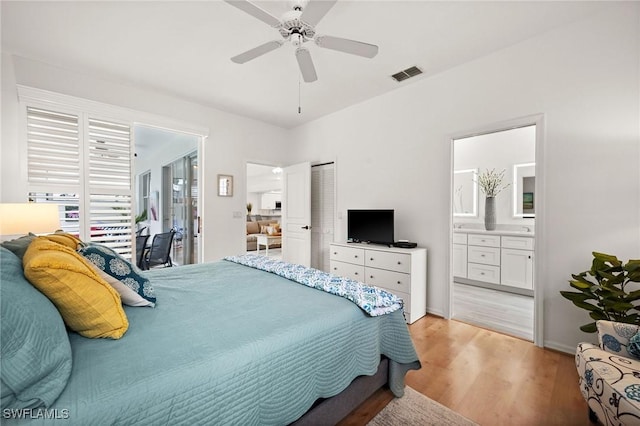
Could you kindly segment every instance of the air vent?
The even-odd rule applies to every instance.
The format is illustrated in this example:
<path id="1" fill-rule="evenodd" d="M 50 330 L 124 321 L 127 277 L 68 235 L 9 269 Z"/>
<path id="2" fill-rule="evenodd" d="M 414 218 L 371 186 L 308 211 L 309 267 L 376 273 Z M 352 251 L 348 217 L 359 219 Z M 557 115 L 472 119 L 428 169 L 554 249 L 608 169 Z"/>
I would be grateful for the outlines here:
<path id="1" fill-rule="evenodd" d="M 422 70 L 420 70 L 417 66 L 413 66 L 397 73 L 390 76 L 398 82 L 400 82 L 423 73 L 422 72 Z"/>

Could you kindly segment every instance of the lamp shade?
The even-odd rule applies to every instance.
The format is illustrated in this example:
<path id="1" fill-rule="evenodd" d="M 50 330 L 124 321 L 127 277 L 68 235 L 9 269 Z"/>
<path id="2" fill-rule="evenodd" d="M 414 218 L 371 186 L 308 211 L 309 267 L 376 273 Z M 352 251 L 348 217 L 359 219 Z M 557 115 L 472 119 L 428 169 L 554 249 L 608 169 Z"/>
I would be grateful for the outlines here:
<path id="1" fill-rule="evenodd" d="M 59 206 L 55 204 L 39 203 L 5 203 L 0 205 L 0 235 L 11 235 L 24 234 L 31 232 L 35 234 L 48 233 L 53 232 L 60 228 L 59 213 Z"/>

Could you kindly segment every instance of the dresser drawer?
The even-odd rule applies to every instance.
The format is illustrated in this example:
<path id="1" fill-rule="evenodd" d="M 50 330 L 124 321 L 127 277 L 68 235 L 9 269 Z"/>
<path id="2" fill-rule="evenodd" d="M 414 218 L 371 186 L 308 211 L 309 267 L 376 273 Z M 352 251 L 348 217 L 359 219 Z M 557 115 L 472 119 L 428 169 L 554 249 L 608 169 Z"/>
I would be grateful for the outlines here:
<path id="1" fill-rule="evenodd" d="M 396 253 L 372 250 L 366 250 L 365 257 L 365 264 L 366 266 L 400 272 L 409 273 L 411 272 L 411 255 L 409 254 Z"/>
<path id="2" fill-rule="evenodd" d="M 458 233 L 454 232 L 453 235 L 453 243 L 456 244 L 467 244 L 467 234 L 465 233 Z"/>
<path id="3" fill-rule="evenodd" d="M 333 245 L 330 248 L 330 260 L 334 260 L 356 264 L 360 265 L 364 265 L 364 257 L 365 251 L 361 248 L 346 247 Z"/>
<path id="4" fill-rule="evenodd" d="M 468 246 L 468 262 L 470 262 L 482 264 L 500 266 L 500 249 L 492 247 Z"/>
<path id="5" fill-rule="evenodd" d="M 365 281 L 367 284 L 387 289 L 394 294 L 397 291 L 410 293 L 411 289 L 411 283 L 409 274 L 374 268 L 365 267 Z"/>
<path id="6" fill-rule="evenodd" d="M 534 250 L 534 239 L 531 237 L 506 236 L 505 236 L 501 236 L 501 244 L 503 248 L 517 249 L 526 250 Z"/>
<path id="7" fill-rule="evenodd" d="M 357 281 L 364 282 L 365 280 L 365 270 L 364 266 L 348 263 L 331 260 L 330 263 L 330 272 L 334 275 L 340 276 L 352 279 Z"/>
<path id="8" fill-rule="evenodd" d="M 500 236 L 498 235 L 469 234 L 468 235 L 468 244 L 471 245 L 483 246 L 492 247 L 500 247 Z"/>
<path id="9" fill-rule="evenodd" d="M 496 266 L 480 264 L 472 263 L 468 263 L 468 278 L 471 279 L 498 284 L 500 283 L 500 267 Z"/>
<path id="10" fill-rule="evenodd" d="M 393 294 L 397 296 L 403 300 L 403 309 L 408 318 L 411 311 L 411 295 L 407 293 L 396 291 L 391 291 Z"/>

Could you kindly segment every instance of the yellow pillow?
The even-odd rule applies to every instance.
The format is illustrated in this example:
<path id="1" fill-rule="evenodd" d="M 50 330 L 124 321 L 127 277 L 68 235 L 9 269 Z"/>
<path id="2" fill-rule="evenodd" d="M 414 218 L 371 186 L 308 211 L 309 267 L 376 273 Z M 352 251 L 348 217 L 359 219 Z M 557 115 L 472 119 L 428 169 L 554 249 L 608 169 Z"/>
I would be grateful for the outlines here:
<path id="1" fill-rule="evenodd" d="M 53 234 L 43 236 L 50 241 L 58 243 L 66 246 L 76 251 L 78 246 L 81 242 L 81 240 L 71 234 L 62 232 L 57 232 Z"/>
<path id="2" fill-rule="evenodd" d="M 83 257 L 65 245 L 50 241 L 49 237 L 36 237 L 27 250 L 23 259 L 24 272 L 27 279 L 53 302 L 59 311 L 66 325 L 83 336 L 91 338 L 107 338 L 120 339 L 128 329 L 128 321 L 122 306 L 119 294 L 102 278 L 94 270 Z"/>

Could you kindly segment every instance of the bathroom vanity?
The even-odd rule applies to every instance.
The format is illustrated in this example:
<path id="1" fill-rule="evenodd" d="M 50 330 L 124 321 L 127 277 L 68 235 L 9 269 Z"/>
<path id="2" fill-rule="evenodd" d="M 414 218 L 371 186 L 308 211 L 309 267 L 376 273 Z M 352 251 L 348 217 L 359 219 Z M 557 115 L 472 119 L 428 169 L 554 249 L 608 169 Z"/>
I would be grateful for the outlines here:
<path id="1" fill-rule="evenodd" d="M 455 229 L 453 236 L 453 273 L 455 281 L 476 285 L 490 284 L 489 288 L 509 290 L 521 289 L 533 291 L 534 257 L 534 234 L 530 232 L 506 231 L 488 231 L 477 229 Z"/>

